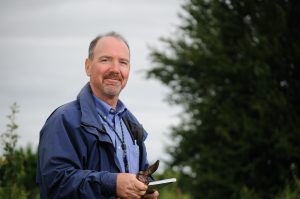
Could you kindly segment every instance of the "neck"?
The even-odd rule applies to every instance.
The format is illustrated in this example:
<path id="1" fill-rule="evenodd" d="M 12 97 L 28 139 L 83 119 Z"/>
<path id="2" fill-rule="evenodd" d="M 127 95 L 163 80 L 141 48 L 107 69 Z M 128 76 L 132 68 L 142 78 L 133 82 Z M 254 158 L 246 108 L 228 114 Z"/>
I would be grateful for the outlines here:
<path id="1" fill-rule="evenodd" d="M 116 108 L 118 100 L 118 96 L 110 96 L 102 95 L 92 89 L 93 94 L 99 99 L 110 105 L 113 109 L 117 109 Z"/>
<path id="2" fill-rule="evenodd" d="M 117 109 L 116 108 L 117 105 L 118 99 L 117 97 L 113 97 L 98 95 L 95 93 L 93 94 L 99 99 L 110 105 L 113 109 Z"/>
<path id="3" fill-rule="evenodd" d="M 114 109 L 116 109 L 117 104 L 118 100 L 116 97 L 116 99 L 106 98 L 105 99 L 97 96 L 97 97 L 108 104 Z"/>

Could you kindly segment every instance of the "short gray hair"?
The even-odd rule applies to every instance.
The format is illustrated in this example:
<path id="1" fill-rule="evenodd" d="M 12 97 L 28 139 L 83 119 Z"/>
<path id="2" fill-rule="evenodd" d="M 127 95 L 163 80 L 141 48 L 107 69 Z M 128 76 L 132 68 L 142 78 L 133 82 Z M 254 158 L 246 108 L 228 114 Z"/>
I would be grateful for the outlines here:
<path id="1" fill-rule="evenodd" d="M 125 43 L 128 48 L 129 52 L 130 52 L 129 44 L 128 43 L 124 37 L 120 34 L 116 32 L 112 31 L 105 34 L 101 35 L 99 35 L 93 39 L 90 43 L 89 47 L 88 56 L 89 59 L 93 59 L 94 53 L 94 49 L 98 41 L 104 37 L 113 37 L 119 39 Z"/>

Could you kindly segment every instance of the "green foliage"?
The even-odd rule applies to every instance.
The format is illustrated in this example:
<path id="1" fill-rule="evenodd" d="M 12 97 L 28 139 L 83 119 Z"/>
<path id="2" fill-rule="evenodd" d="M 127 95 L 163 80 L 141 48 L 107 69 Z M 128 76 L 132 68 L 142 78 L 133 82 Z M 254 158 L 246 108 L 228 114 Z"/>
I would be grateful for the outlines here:
<path id="1" fill-rule="evenodd" d="M 291 186 L 292 185 L 287 185 L 282 192 L 283 193 L 278 194 L 275 199 L 299 199 L 300 197 L 300 181 L 298 180 L 297 180 L 295 185 Z"/>
<path id="2" fill-rule="evenodd" d="M 289 169 L 291 165 L 300 166 L 300 108 L 300 37 L 300 1 L 272 0 L 274 1 L 244 0 L 187 0 L 183 6 L 184 12 L 181 16 L 182 23 L 177 32 L 172 38 L 165 38 L 161 40 L 165 45 L 165 50 L 152 49 L 151 57 L 156 66 L 148 72 L 149 77 L 156 78 L 172 90 L 169 97 L 171 103 L 181 105 L 184 109 L 180 125 L 172 127 L 172 137 L 175 141 L 173 147 L 168 151 L 172 157 L 171 166 L 177 166 L 182 169 L 187 167 L 192 170 L 183 178 L 188 178 L 190 183 L 181 188 L 185 191 L 189 191 L 194 198 L 217 199 L 221 198 L 236 199 L 251 195 L 255 198 L 269 199 L 274 198 L 293 177 Z"/>
<path id="3" fill-rule="evenodd" d="M 300 197 L 300 181 L 296 174 L 296 170 L 295 165 L 292 165 L 291 168 L 293 175 L 294 178 L 292 183 L 287 183 L 287 184 L 283 190 L 275 199 L 299 199 Z"/>
<path id="4" fill-rule="evenodd" d="M 27 198 L 30 199 L 38 198 L 39 193 L 39 189 L 35 181 L 36 181 L 36 170 L 37 156 L 37 152 L 32 150 L 31 146 L 29 145 L 25 148 L 20 148 L 16 150 L 16 154 L 20 157 L 20 162 L 23 166 L 23 169 L 24 175 L 19 179 L 18 184 L 22 185 L 26 191 L 27 193 Z"/>
<path id="5" fill-rule="evenodd" d="M 171 168 L 166 168 L 164 172 L 160 174 L 156 174 L 155 177 L 156 180 L 159 180 L 171 178 L 176 178 L 177 180 L 177 182 L 166 186 L 159 190 L 159 198 L 168 199 L 191 199 L 191 197 L 189 194 L 182 192 L 184 191 L 180 188 L 181 186 L 182 185 L 178 183 L 184 183 L 182 182 L 184 181 L 180 180 L 180 176 L 178 172 L 175 171 Z"/>
<path id="6" fill-rule="evenodd" d="M 7 156 L 7 154 L 13 153 L 16 146 L 17 141 L 18 137 L 17 133 L 15 133 L 15 132 L 18 127 L 15 120 L 16 120 L 16 115 L 18 112 L 18 106 L 15 102 L 11 107 L 11 114 L 7 116 L 10 122 L 11 123 L 7 124 L 7 131 L 2 134 L 1 135 L 1 143 L 5 152 L 4 151 L 4 156 Z M 7 157 L 8 159 L 11 157 Z"/>
<path id="7" fill-rule="evenodd" d="M 3 147 L 3 154 L 0 158 L 0 198 L 13 199 L 31 199 L 38 198 L 38 188 L 35 182 L 35 172 L 36 166 L 37 154 L 32 152 L 31 148 L 28 146 L 25 150 L 21 148 L 17 150 L 16 146 L 18 138 L 18 134 L 16 132 L 18 126 L 16 123 L 16 115 L 18 112 L 18 106 L 15 102 L 11 107 L 11 114 L 6 117 L 9 119 L 9 124 L 7 124 L 7 130 L 1 136 L 1 144 Z"/>

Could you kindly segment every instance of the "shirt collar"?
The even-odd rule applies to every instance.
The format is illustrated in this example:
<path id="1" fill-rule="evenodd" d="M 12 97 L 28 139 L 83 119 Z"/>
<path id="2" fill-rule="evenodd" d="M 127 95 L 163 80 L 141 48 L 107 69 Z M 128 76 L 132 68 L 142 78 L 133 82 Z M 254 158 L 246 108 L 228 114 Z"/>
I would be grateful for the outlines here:
<path id="1" fill-rule="evenodd" d="M 103 116 L 108 117 L 109 114 L 117 114 L 121 117 L 127 110 L 127 109 L 121 100 L 118 100 L 117 104 L 116 109 L 113 109 L 110 105 L 98 98 L 94 95 L 93 96 L 97 111 L 101 113 Z"/>

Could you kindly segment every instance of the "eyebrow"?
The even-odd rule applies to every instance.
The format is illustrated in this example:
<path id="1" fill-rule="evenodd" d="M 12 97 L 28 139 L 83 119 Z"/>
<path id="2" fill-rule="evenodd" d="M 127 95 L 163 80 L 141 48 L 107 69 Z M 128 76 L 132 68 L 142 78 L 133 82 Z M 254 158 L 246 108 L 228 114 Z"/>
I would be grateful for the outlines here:
<path id="1" fill-rule="evenodd" d="M 127 62 L 129 65 L 130 61 L 128 59 L 122 58 L 119 60 Z"/>
<path id="2" fill-rule="evenodd" d="M 105 56 L 101 56 L 97 59 L 100 60 L 104 58 L 109 59 L 113 59 L 113 57 L 112 56 L 108 56 L 104 55 Z M 118 59 L 121 61 L 126 61 L 124 62 L 130 63 L 129 59 L 123 58 Z"/>
<path id="3" fill-rule="evenodd" d="M 99 60 L 104 58 L 111 59 L 113 58 L 110 56 L 101 56 L 98 58 Z"/>

